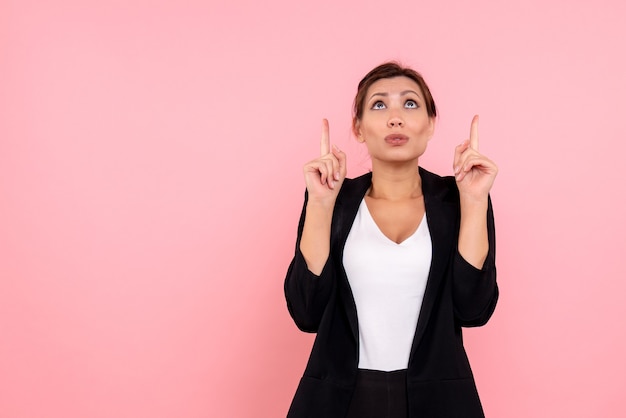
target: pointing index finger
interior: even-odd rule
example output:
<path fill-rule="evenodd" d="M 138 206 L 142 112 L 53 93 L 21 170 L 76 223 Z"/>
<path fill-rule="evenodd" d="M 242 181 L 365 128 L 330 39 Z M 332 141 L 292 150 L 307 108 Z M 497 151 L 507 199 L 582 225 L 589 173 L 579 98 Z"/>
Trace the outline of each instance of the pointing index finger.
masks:
<path fill-rule="evenodd" d="M 479 116 L 475 115 L 472 120 L 470 132 L 470 147 L 475 150 L 478 151 L 479 147 L 478 124 L 479 120 Z"/>
<path fill-rule="evenodd" d="M 322 122 L 321 148 L 321 156 L 327 155 L 330 151 L 329 125 L 329 124 L 328 120 L 324 118 Z"/>

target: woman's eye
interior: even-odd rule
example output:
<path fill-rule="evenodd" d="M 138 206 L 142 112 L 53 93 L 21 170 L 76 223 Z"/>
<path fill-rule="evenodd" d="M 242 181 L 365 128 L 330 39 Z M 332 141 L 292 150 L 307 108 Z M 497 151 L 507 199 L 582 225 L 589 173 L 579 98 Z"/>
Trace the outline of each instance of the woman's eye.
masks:
<path fill-rule="evenodd" d="M 378 101 L 373 104 L 372 109 L 383 109 L 385 108 L 385 104 L 381 101 Z"/>
<path fill-rule="evenodd" d="M 407 100 L 405 104 L 405 107 L 408 108 L 416 108 L 418 107 L 417 103 L 413 100 Z"/>

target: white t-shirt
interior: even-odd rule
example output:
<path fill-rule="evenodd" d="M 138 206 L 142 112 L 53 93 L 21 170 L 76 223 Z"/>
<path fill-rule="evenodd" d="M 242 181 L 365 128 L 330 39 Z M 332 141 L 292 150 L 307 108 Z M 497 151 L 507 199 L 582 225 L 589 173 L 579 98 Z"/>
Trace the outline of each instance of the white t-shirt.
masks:
<path fill-rule="evenodd" d="M 343 262 L 356 304 L 359 329 L 359 368 L 372 370 L 393 371 L 407 368 L 413 339 L 423 299 L 432 257 L 432 244 L 425 214 L 415 233 L 399 244 L 386 237 L 376 224 L 363 199 L 361 203 L 344 248 Z"/>

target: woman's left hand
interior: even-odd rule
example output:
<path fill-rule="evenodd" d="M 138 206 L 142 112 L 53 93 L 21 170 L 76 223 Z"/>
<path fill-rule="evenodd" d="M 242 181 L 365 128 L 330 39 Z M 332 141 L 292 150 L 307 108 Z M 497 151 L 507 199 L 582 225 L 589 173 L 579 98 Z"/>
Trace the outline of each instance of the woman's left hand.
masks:
<path fill-rule="evenodd" d="M 495 163 L 483 155 L 478 152 L 479 147 L 478 134 L 478 122 L 479 118 L 476 114 L 471 122 L 470 138 L 459 145 L 455 148 L 454 163 L 453 167 L 458 189 L 461 197 L 476 199 L 486 199 L 496 177 L 498 169 Z"/>

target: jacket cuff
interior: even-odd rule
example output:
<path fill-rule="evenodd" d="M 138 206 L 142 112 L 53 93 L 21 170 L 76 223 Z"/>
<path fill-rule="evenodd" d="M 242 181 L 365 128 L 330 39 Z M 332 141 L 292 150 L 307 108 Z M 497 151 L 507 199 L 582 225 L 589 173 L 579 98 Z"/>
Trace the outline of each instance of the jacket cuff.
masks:
<path fill-rule="evenodd" d="M 480 326 L 487 322 L 494 310 L 498 297 L 498 290 L 496 282 L 496 270 L 493 261 L 492 253 L 488 255 L 481 269 L 476 268 L 464 259 L 461 254 L 457 251 L 455 255 L 453 267 L 454 271 L 453 278 L 454 282 L 453 287 L 455 312 L 457 317 L 463 326 Z"/>

